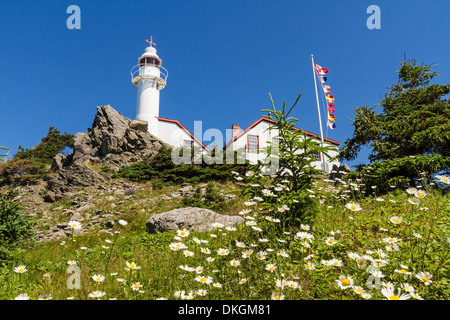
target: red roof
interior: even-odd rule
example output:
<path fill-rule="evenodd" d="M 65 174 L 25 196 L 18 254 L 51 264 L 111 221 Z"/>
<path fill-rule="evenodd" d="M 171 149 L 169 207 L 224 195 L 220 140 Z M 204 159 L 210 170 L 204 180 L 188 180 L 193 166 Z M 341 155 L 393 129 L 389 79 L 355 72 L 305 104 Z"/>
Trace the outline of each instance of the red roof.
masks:
<path fill-rule="evenodd" d="M 263 121 L 266 121 L 271 123 L 275 123 L 275 121 L 270 118 L 263 116 L 249 126 L 244 130 L 237 135 L 225 145 L 224 149 L 227 148 L 227 147 L 230 143 L 235 141 L 242 136 L 251 129 L 253 128 Z M 308 135 L 314 137 L 318 137 L 320 140 L 320 136 L 316 134 L 294 127 L 293 129 L 296 130 L 300 130 Z M 328 142 L 335 145 L 339 145 L 341 144 L 337 141 L 326 138 L 324 138 L 324 141 Z"/>
<path fill-rule="evenodd" d="M 198 139 L 185 127 L 179 122 L 181 121 L 176 120 L 159 117 L 155 117 L 160 121 L 163 121 L 175 123 L 187 133 L 191 136 L 191 138 L 199 144 L 205 149 L 208 151 L 210 150 Z"/>

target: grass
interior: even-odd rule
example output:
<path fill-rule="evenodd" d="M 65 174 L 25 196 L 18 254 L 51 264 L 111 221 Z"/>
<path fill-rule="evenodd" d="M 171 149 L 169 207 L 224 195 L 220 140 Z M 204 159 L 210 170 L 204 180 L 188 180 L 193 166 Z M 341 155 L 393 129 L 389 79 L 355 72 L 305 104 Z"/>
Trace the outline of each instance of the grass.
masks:
<path fill-rule="evenodd" d="M 11 260 L 0 269 L 0 299 L 13 299 L 21 294 L 27 294 L 32 299 L 115 299 L 124 300 L 185 299 L 208 300 L 231 299 L 343 300 L 401 298 L 434 300 L 450 298 L 449 279 L 449 196 L 442 196 L 439 189 L 428 188 L 426 195 L 419 199 L 413 194 L 397 189 L 382 197 L 364 197 L 349 185 L 337 187 L 321 180 L 309 194 L 317 202 L 318 210 L 313 222 L 308 225 L 298 221 L 287 224 L 283 219 L 289 212 L 269 211 L 258 202 L 237 197 L 238 204 L 232 209 L 245 218 L 246 222 L 232 228 L 218 227 L 214 232 L 174 231 L 157 234 L 147 234 L 144 223 L 150 215 L 169 210 L 179 205 L 178 200 L 157 200 L 150 202 L 144 188 L 137 190 L 129 199 L 119 195 L 114 201 L 122 203 L 116 209 L 121 211 L 120 219 L 129 222 L 125 225 L 118 223 L 110 230 L 65 238 L 64 240 L 38 244 L 31 248 L 17 252 Z M 75 261 L 79 269 L 80 289 L 68 289 L 68 283 L 79 275 L 66 272 L 70 261 Z M 151 194 L 155 199 L 174 190 L 173 185 Z M 105 197 L 99 200 L 99 209 L 107 210 L 109 204 Z M 345 205 L 354 201 L 362 210 L 353 211 Z M 25 266 L 27 271 L 23 273 L 13 272 L 17 266 Z M 92 279 L 95 274 L 105 276 L 100 283 Z M 236 190 L 235 186 L 226 185 L 227 191 Z M 139 268 L 128 268 L 132 262 Z M 43 278 L 44 274 L 50 274 L 49 280 Z"/>

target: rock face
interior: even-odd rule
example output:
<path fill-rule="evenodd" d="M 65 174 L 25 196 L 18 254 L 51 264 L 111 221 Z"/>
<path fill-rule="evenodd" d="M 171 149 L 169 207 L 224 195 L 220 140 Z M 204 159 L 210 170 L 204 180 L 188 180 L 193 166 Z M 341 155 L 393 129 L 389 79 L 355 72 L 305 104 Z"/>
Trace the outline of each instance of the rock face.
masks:
<path fill-rule="evenodd" d="M 67 165 L 78 164 L 83 164 L 87 162 L 98 163 L 101 165 L 126 165 L 133 162 L 141 161 L 142 159 L 151 157 L 157 153 L 162 146 L 171 147 L 148 132 L 148 125 L 147 121 L 141 120 L 132 120 L 123 116 L 109 105 L 97 107 L 97 113 L 93 122 L 92 129 L 88 129 L 88 132 L 80 132 L 75 135 L 73 153 L 70 157 L 65 158 L 60 156 L 55 158 L 53 162 L 54 169 L 57 170 Z"/>
<path fill-rule="evenodd" d="M 221 215 L 211 210 L 195 207 L 189 207 L 185 208 L 181 208 L 158 214 L 149 218 L 146 223 L 147 231 L 150 233 L 162 232 L 170 230 L 175 230 L 184 228 L 197 231 L 204 232 L 211 231 L 217 229 L 212 224 L 216 222 L 223 224 L 225 227 L 234 225 L 238 223 L 243 223 L 244 221 L 243 217 L 237 216 Z"/>

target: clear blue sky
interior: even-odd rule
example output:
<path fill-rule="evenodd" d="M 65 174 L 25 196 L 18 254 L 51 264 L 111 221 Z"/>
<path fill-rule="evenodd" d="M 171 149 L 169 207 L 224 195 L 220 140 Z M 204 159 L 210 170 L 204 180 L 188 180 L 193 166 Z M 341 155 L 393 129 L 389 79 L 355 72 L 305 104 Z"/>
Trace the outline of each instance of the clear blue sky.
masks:
<path fill-rule="evenodd" d="M 441 73 L 435 82 L 450 83 L 449 40 L 450 21 L 448 17 L 450 0 L 366 1 L 362 0 L 320 1 L 217 0 L 213 1 L 188 0 L 142 1 L 55 0 L 35 1 L 1 0 L 0 5 L 0 109 L 1 113 L 0 144 L 11 148 L 12 155 L 20 145 L 28 149 L 39 143 L 51 126 L 70 133 L 85 132 L 92 124 L 98 106 L 109 104 L 127 117 L 135 119 L 136 89 L 131 83 L 129 71 L 146 48 L 145 38 L 156 37 L 158 53 L 169 72 L 168 84 L 161 93 L 160 116 L 179 120 L 192 131 L 195 120 L 203 120 L 203 129 L 216 128 L 225 132 L 234 122 L 245 128 L 262 115 L 261 109 L 270 107 L 269 92 L 278 107 L 285 101 L 289 107 L 299 94 L 304 93 L 293 113 L 298 119 L 297 127 L 319 134 L 319 129 L 310 54 L 314 54 L 317 63 L 329 69 L 328 81 L 336 100 L 336 130 L 326 130 L 326 118 L 322 109 L 324 132 L 328 138 L 342 142 L 352 136 L 353 107 L 376 105 L 389 86 L 397 81 L 396 73 L 404 56 L 428 64 L 438 64 L 435 70 Z M 70 30 L 66 27 L 67 7 L 73 4 L 81 8 L 81 30 Z M 367 29 L 366 22 L 370 15 L 365 12 L 370 4 L 381 8 L 381 29 Z M 368 162 L 365 149 L 356 161 L 346 162 L 350 165 Z"/>

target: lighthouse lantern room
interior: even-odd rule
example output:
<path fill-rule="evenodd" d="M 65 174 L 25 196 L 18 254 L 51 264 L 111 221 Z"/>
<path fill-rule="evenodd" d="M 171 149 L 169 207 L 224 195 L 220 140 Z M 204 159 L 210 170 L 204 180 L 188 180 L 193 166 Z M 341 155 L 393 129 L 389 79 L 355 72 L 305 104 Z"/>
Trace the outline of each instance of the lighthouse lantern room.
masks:
<path fill-rule="evenodd" d="M 141 57 L 138 58 L 138 64 L 130 70 L 132 83 L 137 89 L 136 119 L 145 120 L 148 122 L 148 131 L 153 135 L 157 137 L 159 136 L 158 132 L 159 102 L 160 91 L 165 87 L 168 75 L 168 73 L 166 69 L 162 67 L 162 61 L 157 54 L 153 37 L 149 40 L 146 40 L 149 45 L 145 50 Z"/>

